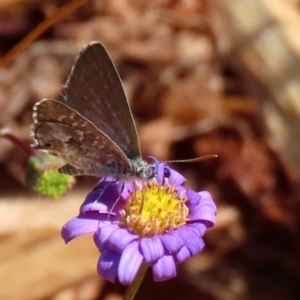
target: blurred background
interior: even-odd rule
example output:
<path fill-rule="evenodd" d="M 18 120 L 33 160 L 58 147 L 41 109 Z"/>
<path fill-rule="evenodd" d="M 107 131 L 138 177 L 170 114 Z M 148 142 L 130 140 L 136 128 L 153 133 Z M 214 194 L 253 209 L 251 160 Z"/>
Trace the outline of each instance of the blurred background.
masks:
<path fill-rule="evenodd" d="M 77 9 L 58 21 L 4 67 L 0 69 L 0 128 L 6 128 L 29 144 L 33 104 L 43 98 L 54 98 L 64 82 L 79 51 L 92 40 L 99 40 L 105 45 L 119 72 L 137 124 L 143 155 L 153 155 L 160 160 L 187 159 L 215 153 L 219 157 L 198 163 L 171 165 L 187 177 L 187 186 L 197 190 L 209 190 L 218 206 L 217 224 L 205 234 L 206 247 L 202 253 L 178 266 L 178 277 L 165 282 L 153 283 L 151 271 L 147 276 L 136 299 L 217 299 L 221 300 L 256 299 L 300 299 L 300 239 L 299 235 L 300 159 L 300 0 L 151 0 L 89 0 Z M 27 158 L 23 151 L 6 140 L 0 138 L 0 299 L 32 300 L 49 299 L 62 300 L 121 299 L 125 287 L 110 284 L 96 274 L 96 265 L 99 255 L 91 236 L 80 237 L 66 246 L 60 236 L 61 227 L 76 214 L 87 193 L 96 182 L 95 178 L 79 178 L 74 188 L 64 196 L 56 200 L 44 200 L 23 185 Z M 38 25 L 70 0 L 1 0 L 0 5 L 0 53 L 2 57 Z"/>

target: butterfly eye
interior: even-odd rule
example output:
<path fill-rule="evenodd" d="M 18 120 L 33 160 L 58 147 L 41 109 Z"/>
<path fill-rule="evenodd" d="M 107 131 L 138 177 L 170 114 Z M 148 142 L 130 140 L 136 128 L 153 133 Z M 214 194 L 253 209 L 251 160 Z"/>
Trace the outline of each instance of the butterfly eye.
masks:
<path fill-rule="evenodd" d="M 170 170 L 168 169 L 170 168 L 165 167 L 164 170 L 164 178 L 169 178 L 171 174 Z"/>

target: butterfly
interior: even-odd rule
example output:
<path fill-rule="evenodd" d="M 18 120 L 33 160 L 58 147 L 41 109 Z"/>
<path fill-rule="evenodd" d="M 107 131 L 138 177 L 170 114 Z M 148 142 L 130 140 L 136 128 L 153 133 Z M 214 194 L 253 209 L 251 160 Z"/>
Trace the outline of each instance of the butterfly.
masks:
<path fill-rule="evenodd" d="M 92 42 L 82 50 L 77 58 L 69 76 L 59 95 L 54 99 L 43 99 L 35 104 L 33 110 L 33 118 L 34 122 L 32 133 L 34 139 L 32 147 L 45 150 L 51 154 L 63 158 L 67 163 L 58 172 L 71 175 L 113 176 L 119 179 L 133 177 L 145 180 L 150 179 L 155 176 L 152 166 L 142 159 L 137 132 L 132 113 L 118 74 L 104 46 L 98 42 Z"/>

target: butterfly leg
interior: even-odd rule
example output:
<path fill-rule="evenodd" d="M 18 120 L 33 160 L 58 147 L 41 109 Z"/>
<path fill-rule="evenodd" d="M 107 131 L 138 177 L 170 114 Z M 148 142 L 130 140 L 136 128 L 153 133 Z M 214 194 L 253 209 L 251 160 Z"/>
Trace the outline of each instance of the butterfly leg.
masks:
<path fill-rule="evenodd" d="M 93 205 L 94 205 L 99 202 L 101 198 L 104 194 L 110 184 L 114 184 L 118 182 L 118 180 L 114 180 L 116 181 L 107 182 L 107 183 L 99 192 L 99 194 L 96 200 L 95 199 L 90 209 L 91 210 L 93 209 Z M 105 181 L 106 177 L 105 178 L 104 176 L 103 181 Z"/>
<path fill-rule="evenodd" d="M 125 184 L 125 182 L 122 182 L 121 188 L 119 194 L 114 203 L 109 213 L 108 217 L 108 219 L 111 213 L 114 209 L 116 205 L 120 199 L 121 195 L 124 190 Z"/>

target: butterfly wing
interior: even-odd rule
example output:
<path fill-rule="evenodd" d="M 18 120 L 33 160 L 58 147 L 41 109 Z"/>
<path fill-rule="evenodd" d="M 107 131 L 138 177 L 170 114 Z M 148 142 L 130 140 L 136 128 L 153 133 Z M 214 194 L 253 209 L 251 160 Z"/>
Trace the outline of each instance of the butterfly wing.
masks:
<path fill-rule="evenodd" d="M 77 112 L 103 132 L 123 150 L 127 157 L 131 158 L 140 157 L 140 148 L 136 129 L 132 114 L 126 97 L 118 74 L 114 66 L 103 45 L 98 42 L 93 42 L 85 47 L 78 57 L 75 63 L 67 81 L 57 100 L 65 104 Z"/>
<path fill-rule="evenodd" d="M 131 165 L 128 159 L 122 150 L 107 136 L 102 132 L 97 129 L 94 125 L 72 109 L 64 104 L 55 100 L 45 99 L 37 103 L 34 107 L 34 111 L 33 115 L 34 123 L 33 134 L 35 138 L 33 148 L 46 150 L 51 154 L 61 157 L 70 163 L 60 169 L 61 172 L 71 175 L 94 175 L 98 176 L 109 175 L 120 175 L 130 173 Z"/>

